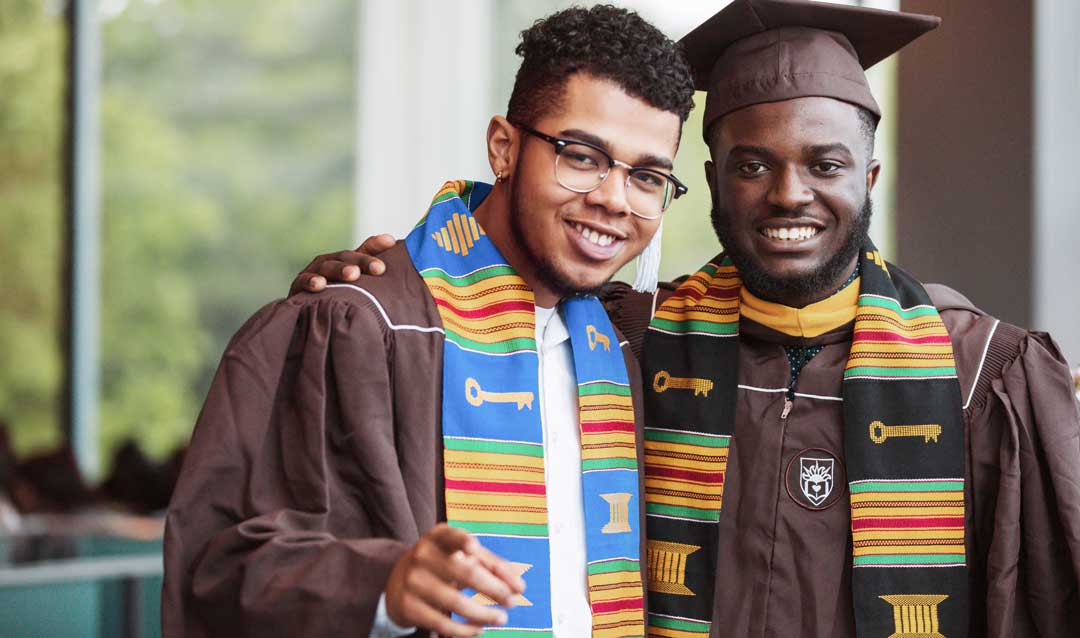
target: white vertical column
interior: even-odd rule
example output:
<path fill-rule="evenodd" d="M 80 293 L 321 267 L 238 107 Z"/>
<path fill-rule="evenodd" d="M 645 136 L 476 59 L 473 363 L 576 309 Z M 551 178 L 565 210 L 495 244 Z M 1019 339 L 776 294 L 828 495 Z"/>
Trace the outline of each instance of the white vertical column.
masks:
<path fill-rule="evenodd" d="M 870 233 L 873 242 L 888 260 L 895 259 L 896 253 L 896 186 L 897 170 L 896 137 L 898 122 L 896 91 L 898 56 L 893 55 L 869 69 L 866 73 L 872 92 L 880 107 L 882 115 L 875 137 L 875 157 L 881 161 L 882 169 L 873 192 L 874 215 Z M 894 11 L 899 10 L 899 0 L 858 0 L 855 4 L 863 7 Z"/>
<path fill-rule="evenodd" d="M 486 156 L 485 135 L 488 121 L 493 114 L 493 95 L 495 6 L 493 0 L 404 0 L 397 2 L 370 0 L 361 2 L 358 30 L 358 103 L 355 239 L 360 240 L 377 232 L 390 232 L 402 238 L 422 215 L 438 187 L 449 179 L 493 180 Z"/>
<path fill-rule="evenodd" d="M 1072 367 L 1080 366 L 1080 251 L 1075 247 L 1080 234 L 1080 180 L 1076 176 L 1075 152 L 1080 146 L 1080 41 L 1075 36 L 1076 25 L 1080 25 L 1080 4 L 1072 0 L 1037 0 L 1035 8 L 1035 123 L 1033 268 L 1034 272 L 1033 327 L 1049 331 L 1059 343 Z"/>
<path fill-rule="evenodd" d="M 70 273 L 68 279 L 68 376 L 68 436 L 83 476 L 93 482 L 99 473 L 98 423 L 99 419 L 101 200 L 100 166 L 101 162 L 100 123 L 101 42 L 97 0 L 79 0 L 70 6 L 69 35 L 71 68 L 70 126 L 68 228 L 70 259 Z"/>

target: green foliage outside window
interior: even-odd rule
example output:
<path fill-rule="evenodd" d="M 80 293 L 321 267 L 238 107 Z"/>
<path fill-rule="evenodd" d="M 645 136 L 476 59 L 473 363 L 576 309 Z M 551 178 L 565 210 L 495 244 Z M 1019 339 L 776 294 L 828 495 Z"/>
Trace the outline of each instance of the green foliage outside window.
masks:
<path fill-rule="evenodd" d="M 126 436 L 134 436 L 149 452 L 162 456 L 186 441 L 226 341 L 245 318 L 269 300 L 284 295 L 293 275 L 315 254 L 351 243 L 354 124 L 354 4 L 345 0 L 314 3 L 297 0 L 252 3 L 188 0 L 164 3 L 130 2 L 122 13 L 106 21 L 103 33 L 104 157 L 104 237 L 101 437 L 105 456 Z"/>
<path fill-rule="evenodd" d="M 14 444 L 20 452 L 55 446 L 60 440 L 62 367 L 61 312 L 63 298 L 61 253 L 62 223 L 62 147 L 64 116 L 65 32 L 62 17 L 44 13 L 40 0 L 6 0 L 0 4 L 0 417 L 14 426 Z"/>
<path fill-rule="evenodd" d="M 105 469 L 115 447 L 129 436 L 157 457 L 186 442 L 227 339 L 251 313 L 272 298 L 283 296 L 294 274 L 314 255 L 351 244 L 354 128 L 354 3 L 275 0 L 256 4 L 205 0 L 102 2 L 102 147 L 101 452 Z M 6 0 L 0 7 L 0 279 L 0 415 L 10 420 L 19 454 L 60 444 L 62 398 L 61 271 L 65 26 L 41 0 Z"/>

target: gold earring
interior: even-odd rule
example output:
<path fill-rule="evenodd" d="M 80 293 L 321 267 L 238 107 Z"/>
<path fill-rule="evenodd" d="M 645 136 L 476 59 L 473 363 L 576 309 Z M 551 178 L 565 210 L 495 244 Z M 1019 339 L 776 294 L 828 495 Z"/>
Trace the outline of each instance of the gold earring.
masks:
<path fill-rule="evenodd" d="M 501 170 L 496 172 L 496 183 L 499 183 L 503 181 L 503 173 Z"/>

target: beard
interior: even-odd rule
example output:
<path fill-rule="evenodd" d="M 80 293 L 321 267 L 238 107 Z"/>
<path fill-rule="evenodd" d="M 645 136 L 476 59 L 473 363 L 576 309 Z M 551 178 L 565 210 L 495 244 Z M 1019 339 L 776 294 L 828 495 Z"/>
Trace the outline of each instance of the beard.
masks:
<path fill-rule="evenodd" d="M 840 247 L 823 263 L 811 272 L 788 278 L 778 278 L 765 271 L 761 264 L 749 256 L 740 252 L 730 223 L 731 215 L 725 210 L 719 208 L 714 199 L 711 217 L 713 228 L 724 249 L 737 268 L 743 283 L 751 293 L 762 299 L 779 303 L 793 299 L 822 299 L 832 294 L 856 256 L 869 241 L 868 233 L 872 214 L 872 203 L 868 192 L 863 205 Z"/>
<path fill-rule="evenodd" d="M 548 289 L 562 298 L 578 295 L 591 295 L 598 296 L 609 280 L 610 276 L 598 284 L 590 286 L 576 285 L 560 266 L 548 255 L 531 245 L 522 221 L 529 213 L 523 203 L 524 199 L 519 190 L 517 180 L 512 178 L 510 184 L 510 228 L 514 240 L 530 263 L 535 274 Z"/>

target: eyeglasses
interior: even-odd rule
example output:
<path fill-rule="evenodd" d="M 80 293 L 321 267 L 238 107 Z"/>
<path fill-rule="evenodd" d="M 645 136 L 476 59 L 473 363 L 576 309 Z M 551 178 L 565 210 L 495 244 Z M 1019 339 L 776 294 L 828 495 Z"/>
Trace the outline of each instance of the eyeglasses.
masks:
<path fill-rule="evenodd" d="M 555 152 L 555 176 L 560 185 L 574 192 L 587 193 L 599 188 L 615 165 L 627 170 L 626 188 L 628 205 L 632 214 L 645 219 L 658 219 L 667 209 L 673 200 L 688 192 L 687 187 L 674 176 L 651 168 L 634 167 L 613 158 L 603 149 L 593 144 L 577 140 L 558 138 L 541 133 L 527 126 L 515 125 L 521 130 L 553 145 Z"/>

